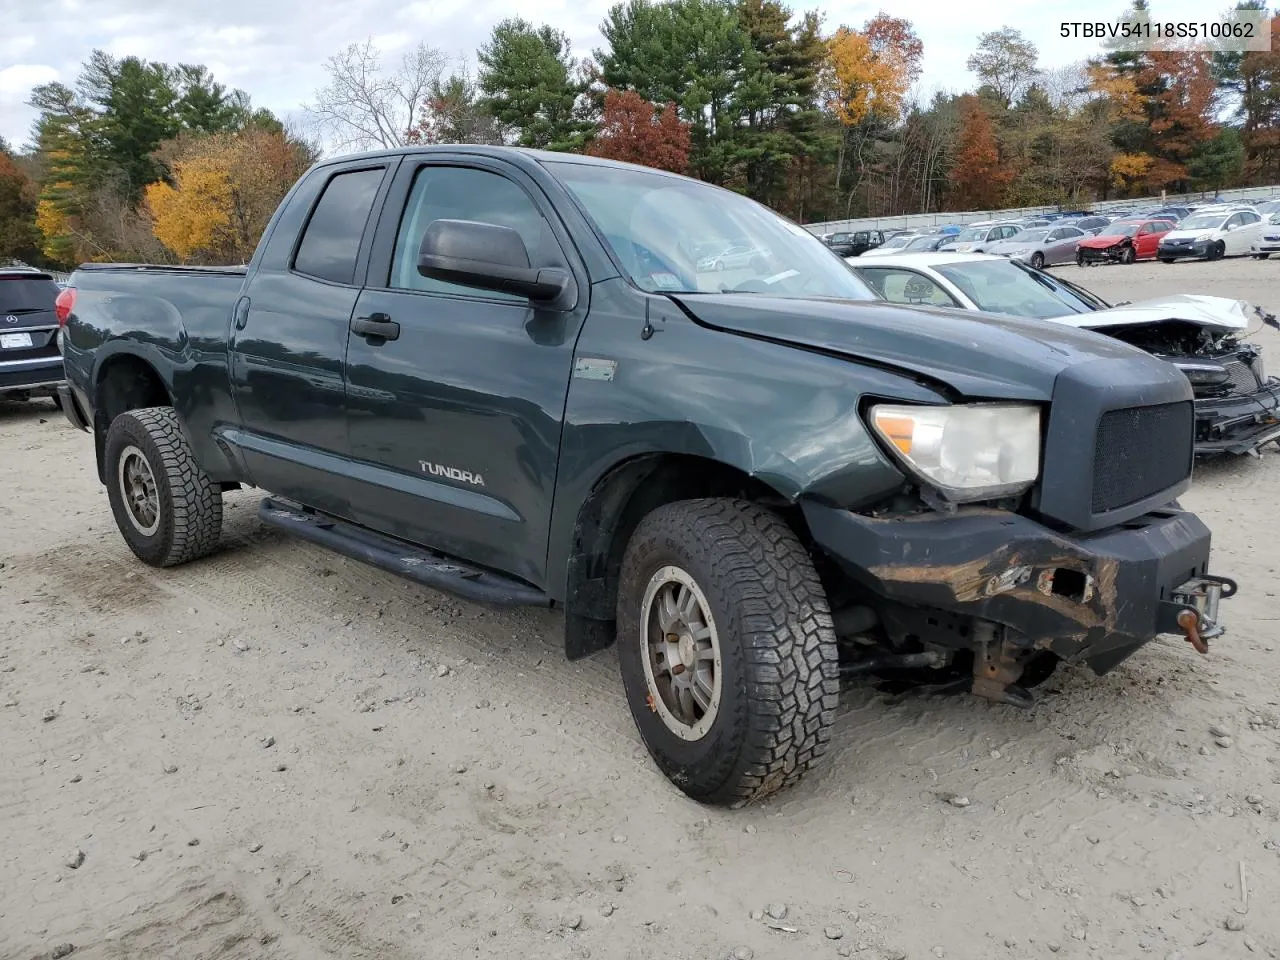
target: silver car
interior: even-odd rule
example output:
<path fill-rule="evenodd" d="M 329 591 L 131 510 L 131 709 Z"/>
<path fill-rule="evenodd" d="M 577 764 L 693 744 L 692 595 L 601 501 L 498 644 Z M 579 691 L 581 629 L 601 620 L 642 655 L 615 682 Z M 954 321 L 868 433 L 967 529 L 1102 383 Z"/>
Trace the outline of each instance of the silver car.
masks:
<path fill-rule="evenodd" d="M 988 246 L 987 253 L 1018 259 L 1037 269 L 1049 266 L 1074 262 L 1079 241 L 1090 234 L 1074 226 L 1044 226 L 1025 230 L 1009 238 Z"/>

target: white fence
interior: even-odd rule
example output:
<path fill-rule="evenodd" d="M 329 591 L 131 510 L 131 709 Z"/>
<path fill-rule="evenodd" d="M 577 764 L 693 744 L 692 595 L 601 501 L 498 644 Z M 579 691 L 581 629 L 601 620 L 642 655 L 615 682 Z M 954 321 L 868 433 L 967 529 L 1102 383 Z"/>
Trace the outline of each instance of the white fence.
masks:
<path fill-rule="evenodd" d="M 904 229 L 938 227 L 953 224 L 959 225 L 979 220 L 1014 219 L 1058 212 L 1060 208 L 1056 206 L 1035 207 L 980 211 L 924 213 L 890 217 L 852 219 L 806 224 L 804 228 L 817 235 L 856 230 L 878 229 L 887 231 Z M 1217 193 L 1167 194 L 1160 196 L 1069 205 L 1065 209 L 1086 209 L 1103 213 L 1111 210 L 1160 205 L 1178 206 L 1184 203 L 1206 203 L 1216 199 L 1222 202 L 1280 198 L 1280 185 L 1224 190 Z"/>

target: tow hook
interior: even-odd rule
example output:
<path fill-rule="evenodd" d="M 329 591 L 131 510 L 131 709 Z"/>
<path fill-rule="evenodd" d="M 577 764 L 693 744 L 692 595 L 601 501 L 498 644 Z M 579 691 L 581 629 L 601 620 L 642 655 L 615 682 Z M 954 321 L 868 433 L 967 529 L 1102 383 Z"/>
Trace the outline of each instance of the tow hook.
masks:
<path fill-rule="evenodd" d="M 1201 636 L 1199 630 L 1200 615 L 1196 610 L 1188 608 L 1182 611 L 1178 616 L 1178 623 L 1185 633 L 1185 637 L 1195 650 L 1202 655 L 1207 655 L 1209 649 L 1208 644 Z"/>
<path fill-rule="evenodd" d="M 1173 603 L 1177 608 L 1175 619 L 1177 627 L 1196 651 L 1202 655 L 1207 655 L 1209 648 L 1208 641 L 1223 634 L 1224 628 L 1219 619 L 1219 601 L 1232 596 L 1237 592 L 1237 584 L 1228 578 L 1203 575 L 1183 583 L 1173 591 Z"/>

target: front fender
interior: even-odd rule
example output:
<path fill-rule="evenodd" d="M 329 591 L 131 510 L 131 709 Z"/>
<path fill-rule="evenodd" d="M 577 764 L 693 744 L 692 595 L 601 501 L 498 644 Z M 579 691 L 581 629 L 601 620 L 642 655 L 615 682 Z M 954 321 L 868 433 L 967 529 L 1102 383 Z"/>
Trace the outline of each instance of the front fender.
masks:
<path fill-rule="evenodd" d="M 688 455 L 726 465 L 759 480 L 789 502 L 807 497 L 851 509 L 876 502 L 900 488 L 905 478 L 868 432 L 858 412 L 863 399 L 877 397 L 928 403 L 946 402 L 941 395 L 904 376 L 810 350 L 789 347 L 699 326 L 665 299 L 651 301 L 652 336 L 642 337 L 640 324 L 605 315 L 616 299 L 597 294 L 577 347 L 578 368 L 611 370 L 611 376 L 576 375 L 570 380 L 548 549 L 549 593 L 563 598 L 578 514 L 600 481 L 627 460 L 663 454 Z"/>

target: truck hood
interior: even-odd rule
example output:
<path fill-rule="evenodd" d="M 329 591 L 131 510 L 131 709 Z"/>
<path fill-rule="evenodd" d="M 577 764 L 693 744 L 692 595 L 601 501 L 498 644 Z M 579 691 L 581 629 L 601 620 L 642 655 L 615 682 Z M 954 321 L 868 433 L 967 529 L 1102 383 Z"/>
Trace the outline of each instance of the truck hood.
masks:
<path fill-rule="evenodd" d="M 1179 294 L 1145 300 L 1087 313 L 1073 313 L 1051 319 L 1055 322 L 1083 329 L 1098 330 L 1123 326 L 1143 325 L 1174 320 L 1183 321 L 1224 333 L 1245 331 L 1249 327 L 1252 310 L 1246 301 L 1203 295 Z"/>
<path fill-rule="evenodd" d="M 1066 326 L 985 313 L 899 305 L 882 302 L 778 298 L 746 293 L 684 294 L 670 296 L 693 320 L 713 329 L 818 350 L 893 369 L 947 385 L 951 390 L 970 398 L 1048 401 L 1059 373 L 1070 367 L 1100 359 L 1129 358 L 1145 353 L 1118 340 Z"/>

